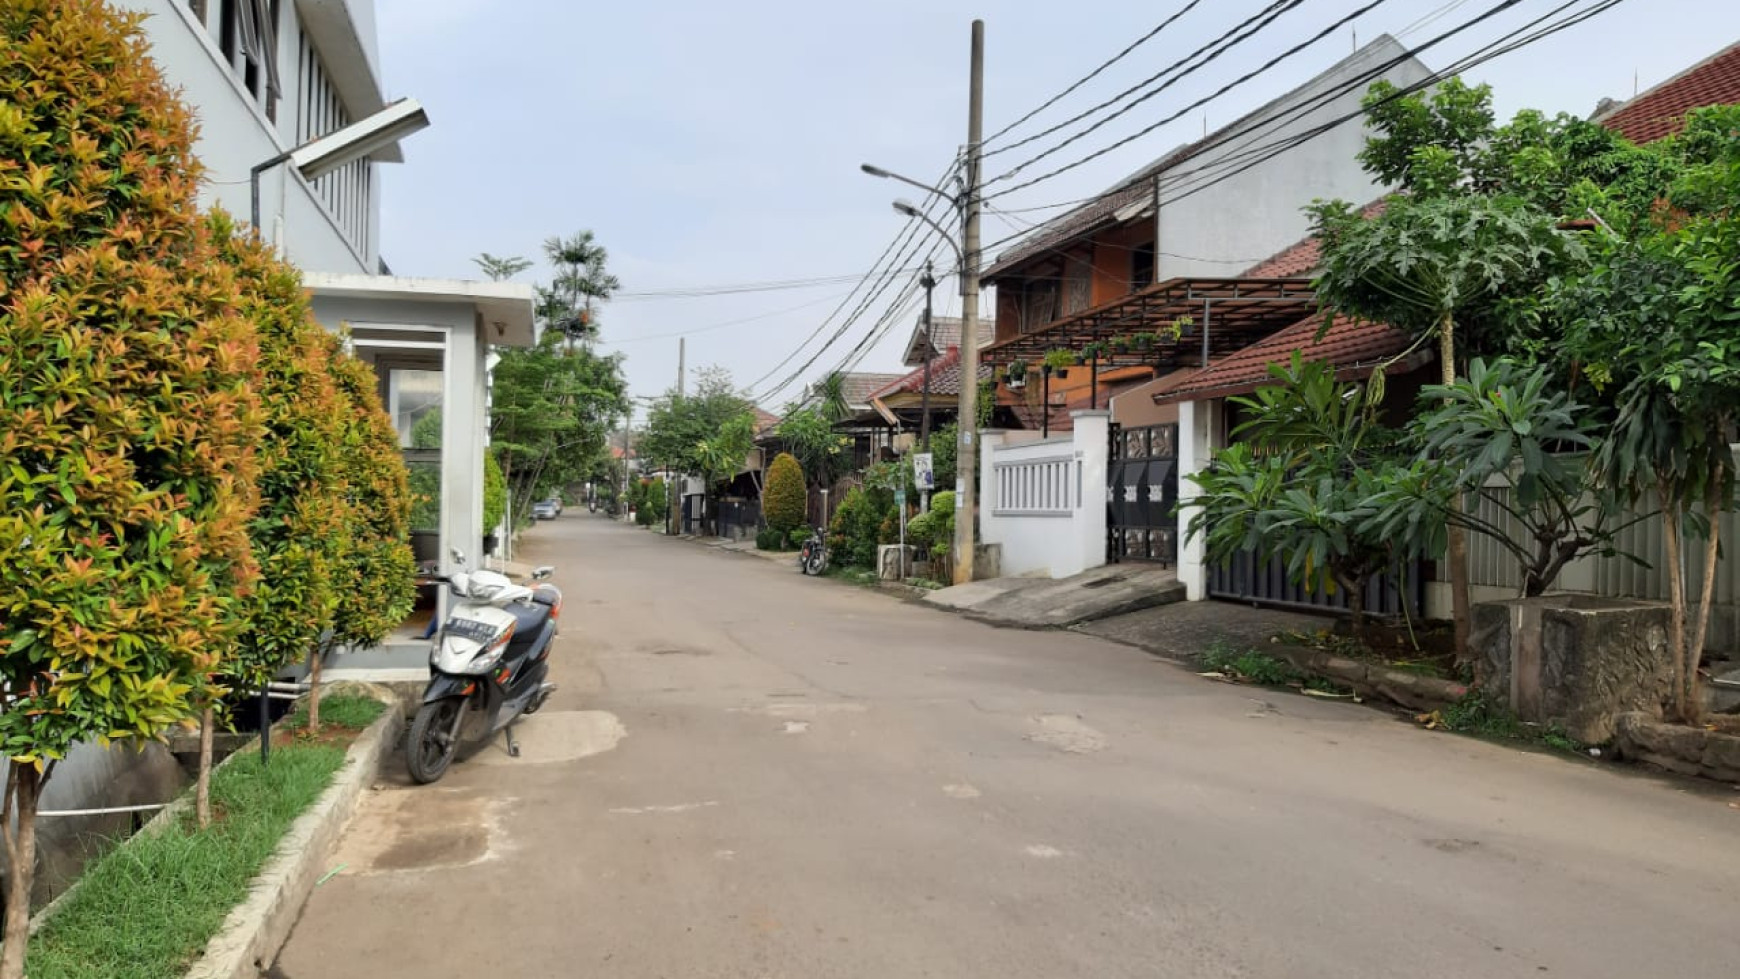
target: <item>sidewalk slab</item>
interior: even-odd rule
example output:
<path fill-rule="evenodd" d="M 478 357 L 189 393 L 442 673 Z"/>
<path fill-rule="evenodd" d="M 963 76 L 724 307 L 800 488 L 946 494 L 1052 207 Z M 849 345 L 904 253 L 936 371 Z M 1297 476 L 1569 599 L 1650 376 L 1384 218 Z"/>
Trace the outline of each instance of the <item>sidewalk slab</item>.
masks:
<path fill-rule="evenodd" d="M 1002 625 L 1029 629 L 1063 628 L 1184 600 L 1185 591 L 1171 569 L 1135 564 L 1105 565 L 1065 579 L 1033 578 L 999 578 L 942 589 L 928 595 L 924 600 Z"/>

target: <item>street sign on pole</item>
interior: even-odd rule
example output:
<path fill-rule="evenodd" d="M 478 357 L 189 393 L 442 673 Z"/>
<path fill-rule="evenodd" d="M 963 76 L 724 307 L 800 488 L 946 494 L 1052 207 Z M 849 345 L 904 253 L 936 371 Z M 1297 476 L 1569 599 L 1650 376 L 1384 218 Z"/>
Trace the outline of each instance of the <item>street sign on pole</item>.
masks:
<path fill-rule="evenodd" d="M 916 488 L 923 490 L 934 490 L 933 453 L 913 453 L 913 463 Z"/>

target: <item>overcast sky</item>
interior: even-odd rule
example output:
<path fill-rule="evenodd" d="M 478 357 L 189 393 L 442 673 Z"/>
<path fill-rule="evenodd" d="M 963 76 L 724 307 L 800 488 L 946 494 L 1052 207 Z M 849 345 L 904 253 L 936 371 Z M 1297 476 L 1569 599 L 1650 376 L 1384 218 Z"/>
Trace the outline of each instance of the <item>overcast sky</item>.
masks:
<path fill-rule="evenodd" d="M 1052 97 L 1186 4 L 1132 0 L 861 0 L 857 3 L 689 0 L 644 3 L 559 0 L 376 0 L 386 87 L 424 102 L 434 125 L 406 142 L 406 164 L 385 168 L 383 255 L 399 275 L 477 277 L 469 258 L 480 252 L 537 257 L 543 239 L 589 227 L 607 248 L 624 292 L 601 316 L 605 344 L 624 353 L 634 394 L 657 395 L 675 382 L 678 334 L 686 332 L 689 369 L 717 363 L 749 386 L 812 334 L 852 284 L 674 300 L 634 299 L 633 293 L 862 274 L 902 226 L 888 203 L 905 188 L 858 173 L 865 160 L 921 178 L 935 178 L 964 143 L 969 25 L 974 16 L 987 21 L 986 134 Z M 1624 99 L 1740 38 L 1740 4 L 1730 0 L 1629 0 L 1584 24 L 1472 70 L 1465 77 L 1492 84 L 1501 118 L 1525 107 L 1587 115 L 1604 95 Z M 1066 162 L 1123 137 L 1235 78 L 1371 0 L 1307 0 L 1250 41 L 1056 158 Z M 1057 122 L 1178 60 L 1268 4 L 1266 0 L 1207 0 L 1034 123 Z M 1203 134 L 1200 111 L 1103 157 L 999 203 L 1007 210 L 1091 196 L 1176 145 Z M 1343 30 L 1207 105 L 1206 126 L 1221 126 L 1320 72 L 1352 50 L 1353 32 Z M 1498 0 L 1387 0 L 1353 23 L 1361 42 L 1388 31 L 1412 47 L 1494 6 Z M 1502 15 L 1420 56 L 1433 70 L 1558 6 L 1564 0 L 1524 0 Z M 913 317 L 904 317 L 857 369 L 895 371 Z M 818 358 L 808 377 L 834 367 L 868 332 L 883 303 Z M 753 392 L 774 410 L 798 390 L 768 391 L 814 352 L 818 342 Z M 959 312 L 952 280 L 937 289 L 939 314 Z M 987 215 L 986 242 L 1014 233 L 1008 218 Z M 542 264 L 521 280 L 544 278 Z"/>

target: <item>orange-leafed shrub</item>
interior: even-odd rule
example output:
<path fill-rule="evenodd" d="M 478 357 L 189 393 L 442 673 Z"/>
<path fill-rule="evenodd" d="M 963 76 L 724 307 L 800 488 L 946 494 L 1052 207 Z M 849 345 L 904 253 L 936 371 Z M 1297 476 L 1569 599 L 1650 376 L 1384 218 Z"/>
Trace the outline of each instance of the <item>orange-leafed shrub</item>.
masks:
<path fill-rule="evenodd" d="M 238 594 L 256 575 L 248 541 L 262 428 L 257 351 L 249 324 L 237 315 L 235 278 L 218 257 L 196 206 L 192 121 L 148 57 L 139 14 L 120 14 L 99 0 L 8 0 L 0 5 L 0 679 L 5 685 L 0 741 L 12 765 L 8 789 L 17 823 L 6 827 L 11 853 L 31 854 L 39 786 L 56 760 L 78 741 L 156 737 L 185 719 L 230 647 L 238 619 Z M 21 976 L 32 861 L 27 855 L 12 862 L 0 978 Z"/>

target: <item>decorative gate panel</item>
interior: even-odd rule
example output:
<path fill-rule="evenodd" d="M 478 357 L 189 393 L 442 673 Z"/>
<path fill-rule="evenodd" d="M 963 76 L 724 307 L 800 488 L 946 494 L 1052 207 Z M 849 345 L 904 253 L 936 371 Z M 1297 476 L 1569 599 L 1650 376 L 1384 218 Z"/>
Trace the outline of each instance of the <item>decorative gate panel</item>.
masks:
<path fill-rule="evenodd" d="M 1176 423 L 1135 427 L 1111 426 L 1107 498 L 1107 559 L 1112 562 L 1137 561 L 1176 566 L 1178 527 L 1175 512 L 1178 496 L 1177 446 L 1178 428 Z"/>

